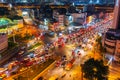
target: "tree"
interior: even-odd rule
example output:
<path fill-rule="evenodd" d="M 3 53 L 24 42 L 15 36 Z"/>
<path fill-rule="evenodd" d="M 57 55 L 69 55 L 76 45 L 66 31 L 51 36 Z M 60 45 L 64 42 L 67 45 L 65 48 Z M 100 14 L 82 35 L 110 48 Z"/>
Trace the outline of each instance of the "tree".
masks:
<path fill-rule="evenodd" d="M 41 77 L 37 80 L 43 80 L 43 77 Z"/>
<path fill-rule="evenodd" d="M 8 16 L 12 17 L 16 16 L 18 14 L 15 8 L 11 8 L 11 10 L 9 12 L 10 15 Z"/>
<path fill-rule="evenodd" d="M 97 45 L 99 45 L 99 49 L 101 53 L 102 51 L 103 53 L 107 51 L 105 49 L 102 45 L 102 37 L 101 36 L 97 36 L 96 43 L 97 41 Z"/>
<path fill-rule="evenodd" d="M 107 80 L 107 76 L 109 72 L 108 66 L 105 66 L 103 62 L 103 60 L 97 61 L 99 60 L 94 60 L 94 58 L 92 58 L 88 60 L 83 64 L 82 68 L 83 74 L 84 72 L 84 77 L 89 80 Z"/>
<path fill-rule="evenodd" d="M 96 45 L 93 47 L 97 49 L 93 49 L 96 50 L 101 57 L 102 58 L 104 59 L 104 54 L 106 51 L 106 47 L 105 49 L 102 45 L 102 37 L 98 35 L 97 34 L 96 43 L 95 41 Z"/>

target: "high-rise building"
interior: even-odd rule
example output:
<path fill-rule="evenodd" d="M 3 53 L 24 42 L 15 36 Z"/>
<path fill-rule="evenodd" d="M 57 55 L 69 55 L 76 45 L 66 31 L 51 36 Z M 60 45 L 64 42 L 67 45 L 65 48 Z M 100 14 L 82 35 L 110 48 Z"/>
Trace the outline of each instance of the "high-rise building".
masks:
<path fill-rule="evenodd" d="M 64 25 L 65 19 L 65 15 L 60 13 L 58 10 L 54 10 L 53 13 L 53 18 L 57 20 L 59 23 L 59 25 Z"/>
<path fill-rule="evenodd" d="M 4 3 L 5 1 L 4 0 L 0 0 L 0 3 Z"/>
<path fill-rule="evenodd" d="M 106 50 L 110 55 L 114 56 L 113 59 L 117 61 L 120 61 L 120 0 L 116 0 L 115 6 L 114 9 L 114 17 L 113 22 L 112 29 L 109 29 L 105 34 L 103 38 L 103 45 L 106 49 Z"/>
<path fill-rule="evenodd" d="M 114 29 L 120 29 L 120 0 L 116 0 L 116 1 L 114 9 L 114 16 L 113 25 L 112 25 Z"/>
<path fill-rule="evenodd" d="M 53 9 L 48 5 L 43 4 L 42 6 L 41 4 L 40 11 L 40 18 L 52 18 L 53 14 Z"/>

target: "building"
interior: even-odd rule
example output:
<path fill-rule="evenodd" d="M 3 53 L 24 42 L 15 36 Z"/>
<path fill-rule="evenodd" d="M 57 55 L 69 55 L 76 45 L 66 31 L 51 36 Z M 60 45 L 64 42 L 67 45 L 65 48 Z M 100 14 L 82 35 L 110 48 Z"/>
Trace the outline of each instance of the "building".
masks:
<path fill-rule="evenodd" d="M 73 16 L 70 15 L 72 14 L 66 14 L 65 17 L 65 25 L 67 26 L 71 23 L 73 22 Z"/>
<path fill-rule="evenodd" d="M 110 29 L 105 33 L 105 34 L 104 38 L 105 36 L 103 44 L 107 51 L 110 55 L 115 55 L 116 56 L 117 54 L 117 57 L 120 57 L 120 30 Z"/>
<path fill-rule="evenodd" d="M 114 9 L 114 16 L 113 25 L 112 25 L 114 29 L 120 29 L 120 23 L 119 25 L 120 21 L 120 0 L 116 0 L 115 6 Z"/>
<path fill-rule="evenodd" d="M 42 4 L 39 11 L 40 18 L 48 18 L 48 19 L 52 18 L 53 14 L 53 9 L 48 5 Z"/>
<path fill-rule="evenodd" d="M 73 22 L 79 23 L 82 24 L 85 22 L 87 14 L 86 16 L 86 13 L 72 13 L 71 15 L 73 18 Z"/>
<path fill-rule="evenodd" d="M 70 23 L 74 22 L 79 24 L 83 24 L 85 22 L 87 14 L 85 13 L 79 13 L 73 12 L 75 13 L 64 12 L 66 11 L 62 12 L 59 12 L 59 10 L 54 10 L 53 13 L 53 18 L 57 20 L 59 23 L 59 25 L 67 25 L 67 27 Z"/>
<path fill-rule="evenodd" d="M 93 4 L 114 4 L 114 0 L 0 0 L 0 3 L 35 3 L 36 4 L 49 3 L 47 4 L 55 2 L 54 3 L 54 4 L 61 5 L 69 4 L 74 3 L 74 5 L 80 5 Z"/>
<path fill-rule="evenodd" d="M 65 18 L 65 15 L 59 15 L 58 18 L 59 25 L 64 25 L 64 24 L 65 20 L 64 22 Z"/>
<path fill-rule="evenodd" d="M 65 23 L 65 15 L 60 13 L 59 12 L 58 10 L 54 10 L 53 13 L 53 18 L 57 20 L 60 26 L 61 24 L 63 26 Z"/>
<path fill-rule="evenodd" d="M 116 61 L 120 61 L 120 0 L 116 0 L 116 2 L 114 10 L 114 17 L 113 22 L 112 29 L 109 29 L 105 34 L 103 37 L 102 45 L 103 45 L 109 55 L 113 56 L 113 59 Z"/>
<path fill-rule="evenodd" d="M 83 12 L 87 12 L 91 14 L 93 14 L 94 13 L 96 9 L 95 10 L 95 5 L 91 4 L 87 5 L 86 4 L 83 8 Z"/>
<path fill-rule="evenodd" d="M 0 53 L 1 53 L 5 50 L 7 49 L 8 45 L 8 40 L 7 35 L 3 34 L 0 34 Z"/>

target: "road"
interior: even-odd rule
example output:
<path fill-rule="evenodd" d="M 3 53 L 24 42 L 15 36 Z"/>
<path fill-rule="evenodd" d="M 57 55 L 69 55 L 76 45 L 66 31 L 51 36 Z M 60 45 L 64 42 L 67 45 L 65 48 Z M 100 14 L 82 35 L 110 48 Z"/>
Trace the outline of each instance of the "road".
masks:
<path fill-rule="evenodd" d="M 79 58 L 76 57 L 76 60 L 71 70 L 70 71 L 66 71 L 63 67 L 59 66 L 61 67 L 56 67 L 52 69 L 48 70 L 48 72 L 47 72 L 43 75 L 46 80 L 47 78 L 47 80 L 52 77 L 55 77 L 59 79 L 60 80 L 80 80 L 81 78 L 81 74 L 80 76 L 81 72 L 81 69 L 80 64 L 83 63 L 83 59 L 85 61 L 86 60 L 90 57 L 86 56 L 85 56 L 86 55 L 90 55 L 88 54 L 87 54 L 89 52 L 86 52 L 86 54 L 85 55 L 83 56 Z M 82 38 L 88 38 L 88 40 L 90 36 L 95 36 L 91 34 L 95 33 L 99 33 L 97 32 L 101 33 L 106 32 L 108 27 L 109 29 L 111 26 L 112 20 L 109 20 L 108 22 L 100 24 L 97 24 L 97 27 L 93 30 L 89 32 L 88 31 L 85 35 L 81 35 L 84 37 Z M 119 69 L 120 67 L 120 66 L 117 66 L 113 65 L 116 67 L 111 66 L 113 67 L 110 67 L 110 69 L 109 80 L 114 80 L 112 78 L 114 77 L 115 78 L 119 77 L 120 73 L 117 69 Z M 72 50 L 75 49 L 76 46 L 73 47 L 72 45 L 68 45 L 66 44 L 63 51 L 65 52 L 66 55 L 67 53 L 67 57 L 71 57 L 71 55 L 70 55 Z M 65 73 L 67 74 L 62 78 L 60 77 L 64 75 L 62 74 Z"/>
<path fill-rule="evenodd" d="M 92 37 L 93 39 L 94 35 L 94 34 L 99 33 L 97 32 L 102 33 L 108 30 L 106 29 L 112 26 L 111 25 L 112 20 L 108 20 L 106 23 L 100 22 L 102 23 L 98 23 L 94 25 L 95 27 L 95 28 L 88 32 L 87 32 L 79 37 L 77 36 L 73 37 L 75 36 L 72 37 L 80 38 L 81 40 L 80 42 L 76 41 L 75 43 L 72 41 L 69 42 L 69 44 L 65 44 L 65 46 L 61 48 L 56 47 L 55 51 L 53 52 L 57 53 L 55 54 L 59 56 L 63 55 L 66 55 L 67 60 L 69 60 L 73 57 L 72 54 L 72 50 L 73 50 L 78 46 L 74 44 L 76 43 L 76 42 L 80 44 L 86 39 L 88 39 Z M 84 55 L 83 53 L 79 59 L 77 55 L 76 58 L 75 56 L 76 60 L 73 65 L 72 69 L 70 71 L 66 71 L 64 68 L 60 67 L 56 67 L 52 69 L 45 73 L 46 74 L 42 76 L 45 76 L 46 79 L 50 78 L 52 76 L 57 75 L 61 80 L 69 80 L 67 79 L 72 80 L 78 80 L 82 77 L 78 75 L 81 74 L 80 64 L 83 63 L 83 59 L 84 61 L 88 59 L 88 57 L 86 56 L 88 52 L 85 51 L 85 53 L 84 50 L 81 50 L 84 52 Z M 67 74 L 61 79 L 61 75 L 62 77 L 65 72 Z M 83 43 L 82 44 L 83 46 Z"/>
<path fill-rule="evenodd" d="M 112 63 L 109 67 L 110 71 L 109 78 L 109 80 L 117 80 L 118 77 L 119 79 L 120 80 L 120 65 L 118 64 Z"/>
<path fill-rule="evenodd" d="M 73 80 L 70 78 L 74 77 L 73 78 L 80 78 L 80 76 L 78 77 L 78 74 L 81 72 L 80 69 L 81 71 L 80 67 L 80 63 L 81 61 L 79 57 L 75 62 L 74 65 L 70 71 L 66 71 L 63 67 L 59 66 L 60 67 L 56 67 L 50 70 L 47 71 L 49 72 L 44 73 L 46 74 L 42 76 L 46 76 L 43 78 L 47 79 L 51 77 L 52 76 L 53 76 L 57 75 L 59 78 L 59 80 Z M 69 58 L 73 57 L 71 53 L 72 51 L 75 47 L 74 45 L 65 45 L 63 48 L 63 52 L 64 50 L 63 55 L 64 53 L 67 57 L 67 59 L 71 59 Z M 66 73 L 65 77 L 61 78 L 62 77 L 64 73 Z M 58 52 L 61 51 L 60 49 Z M 75 76 L 76 74 L 76 77 Z"/>

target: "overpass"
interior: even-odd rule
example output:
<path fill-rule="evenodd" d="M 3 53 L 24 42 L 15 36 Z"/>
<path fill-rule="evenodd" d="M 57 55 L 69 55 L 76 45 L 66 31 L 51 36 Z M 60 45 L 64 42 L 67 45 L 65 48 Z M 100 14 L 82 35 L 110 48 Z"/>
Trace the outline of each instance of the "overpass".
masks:
<path fill-rule="evenodd" d="M 12 5 L 17 9 L 23 9 L 24 8 L 31 9 L 35 8 L 40 9 L 41 6 L 40 5 L 32 4 L 16 4 L 18 3 Z M 114 7 L 115 6 L 102 5 L 93 5 L 95 8 L 95 10 L 99 11 L 99 10 L 112 11 L 113 11 Z M 55 9 L 58 8 L 56 9 L 63 8 L 67 9 L 71 6 L 69 5 L 51 5 L 49 6 L 53 9 Z M 10 9 L 10 5 L 7 3 L 0 3 L 0 7 L 5 7 Z M 79 9 L 83 9 L 84 7 L 84 5 L 76 5 L 78 6 L 74 6 Z"/>

